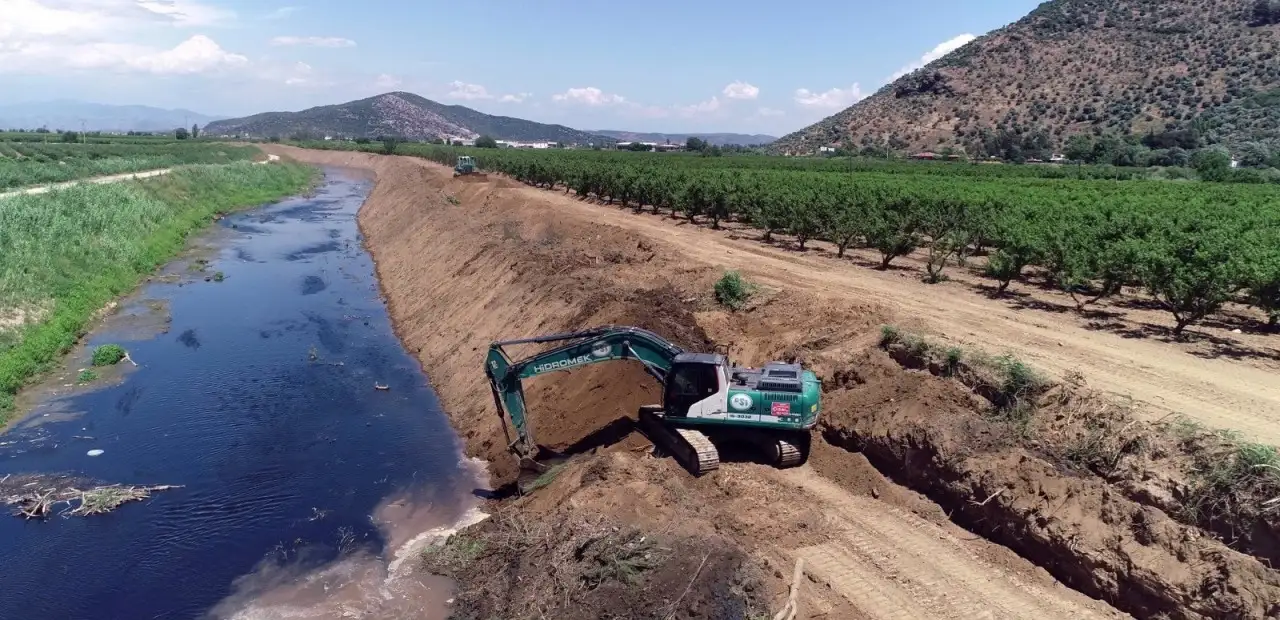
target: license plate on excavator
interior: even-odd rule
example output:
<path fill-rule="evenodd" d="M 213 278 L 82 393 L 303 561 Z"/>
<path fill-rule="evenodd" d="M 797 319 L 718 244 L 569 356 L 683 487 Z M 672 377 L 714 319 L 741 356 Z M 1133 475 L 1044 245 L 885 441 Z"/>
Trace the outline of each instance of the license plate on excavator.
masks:
<path fill-rule="evenodd" d="M 780 417 L 789 416 L 791 413 L 790 403 L 784 402 L 776 402 L 771 404 L 771 416 Z"/>

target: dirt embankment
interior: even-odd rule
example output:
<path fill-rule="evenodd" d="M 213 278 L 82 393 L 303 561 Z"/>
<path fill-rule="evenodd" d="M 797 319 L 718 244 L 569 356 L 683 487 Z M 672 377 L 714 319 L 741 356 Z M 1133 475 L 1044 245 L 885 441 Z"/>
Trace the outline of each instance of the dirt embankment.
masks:
<path fill-rule="evenodd" d="M 516 473 L 481 367 L 489 341 L 613 323 L 644 326 L 694 349 L 726 344 L 735 360 L 755 365 L 773 358 L 803 358 L 827 380 L 826 418 L 809 466 L 784 472 L 745 462 L 727 462 L 713 475 L 693 480 L 670 460 L 650 457 L 645 440 L 630 431 L 637 406 L 658 400 L 652 381 L 637 367 L 601 365 L 540 379 L 527 386 L 535 437 L 548 448 L 579 455 L 525 497 L 494 504 L 494 518 L 470 530 L 428 561 L 433 568 L 461 579 L 460 607 L 475 617 L 770 617 L 785 596 L 795 560 L 805 560 L 800 618 L 951 618 L 986 612 L 992 618 L 1116 617 L 1116 608 L 1142 618 L 1280 618 L 1280 574 L 1153 507 L 1134 501 L 1097 476 L 1067 471 L 1011 436 L 1008 426 L 987 416 L 991 406 L 955 382 L 905 369 L 876 348 L 880 324 L 901 315 L 884 297 L 868 301 L 835 288 L 792 288 L 785 273 L 758 276 L 768 287 L 744 313 L 726 313 L 710 299 L 711 283 L 735 257 L 689 252 L 647 225 L 627 227 L 609 207 L 565 209 L 563 196 L 530 190 L 505 179 L 452 179 L 447 170 L 414 159 L 272 147 L 273 151 L 311 162 L 372 168 L 380 178 L 360 217 L 400 338 L 417 354 L 471 454 L 488 460 L 496 483 L 508 482 Z"/>

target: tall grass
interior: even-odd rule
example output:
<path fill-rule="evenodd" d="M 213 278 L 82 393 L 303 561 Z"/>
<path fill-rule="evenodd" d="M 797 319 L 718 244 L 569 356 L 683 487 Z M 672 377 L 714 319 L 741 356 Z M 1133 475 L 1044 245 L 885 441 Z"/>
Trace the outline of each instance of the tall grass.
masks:
<path fill-rule="evenodd" d="M 226 163 L 250 159 L 259 151 L 253 147 L 235 147 L 224 144 L 197 142 L 181 142 L 165 144 L 124 144 L 0 143 L 0 190 L 100 176 L 171 167 L 176 165 Z"/>
<path fill-rule="evenodd" d="M 0 321 L 22 314 L 37 318 L 0 336 L 0 423 L 11 408 L 13 394 L 34 375 L 48 368 L 80 338 L 93 313 L 112 299 L 133 289 L 142 277 L 168 261 L 183 247 L 187 235 L 209 223 L 214 214 L 254 205 L 299 192 L 311 182 L 313 170 L 304 166 L 239 164 L 184 167 L 167 176 L 136 182 L 74 187 L 45 194 L 0 200 Z"/>

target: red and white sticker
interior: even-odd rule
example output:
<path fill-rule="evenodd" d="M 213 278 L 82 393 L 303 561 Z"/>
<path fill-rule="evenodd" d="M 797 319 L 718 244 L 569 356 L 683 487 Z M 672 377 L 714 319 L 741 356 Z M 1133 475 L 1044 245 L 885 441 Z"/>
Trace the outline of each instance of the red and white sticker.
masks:
<path fill-rule="evenodd" d="M 784 402 L 775 402 L 771 404 L 771 415 L 780 417 L 790 415 L 791 411 L 790 403 Z"/>

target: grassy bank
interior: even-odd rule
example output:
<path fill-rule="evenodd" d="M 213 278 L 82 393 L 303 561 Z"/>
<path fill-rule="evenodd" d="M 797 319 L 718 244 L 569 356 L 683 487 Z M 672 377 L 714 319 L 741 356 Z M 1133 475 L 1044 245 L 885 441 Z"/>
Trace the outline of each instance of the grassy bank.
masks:
<path fill-rule="evenodd" d="M 312 182 L 314 170 L 306 166 L 238 164 L 182 168 L 167 176 L 145 181 L 76 187 L 41 195 L 16 197 L 0 201 L 0 425 L 12 415 L 13 396 L 29 379 L 53 365 L 83 334 L 94 313 L 112 299 L 133 289 L 143 277 L 165 263 L 184 247 L 186 237 L 209 223 L 215 214 L 254 205 L 299 192 Z"/>
<path fill-rule="evenodd" d="M 209 164 L 223 164 L 249 160 L 261 152 L 256 148 L 215 143 L 181 142 L 149 144 L 8 143 L 0 142 L 0 190 L 5 190 L 92 177 L 164 168 L 180 165 Z"/>

